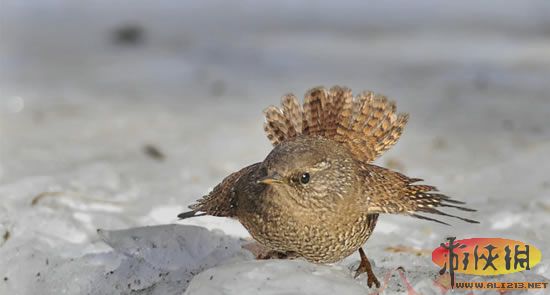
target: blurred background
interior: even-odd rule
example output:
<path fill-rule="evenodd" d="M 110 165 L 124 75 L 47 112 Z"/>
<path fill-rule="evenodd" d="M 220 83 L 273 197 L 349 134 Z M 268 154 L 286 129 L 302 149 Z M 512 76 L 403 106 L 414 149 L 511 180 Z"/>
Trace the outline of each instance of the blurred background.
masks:
<path fill-rule="evenodd" d="M 96 228 L 116 229 L 177 222 L 175 216 L 231 172 L 263 159 L 271 148 L 262 131 L 262 110 L 290 91 L 301 97 L 311 86 L 343 84 L 358 92 L 366 89 L 385 94 L 397 102 L 398 110 L 412 115 L 401 141 L 377 163 L 437 185 L 442 191 L 480 210 L 469 217 L 483 221 L 481 226 L 459 225 L 449 228 L 403 217 L 384 216 L 367 247 L 384 255 L 384 248 L 397 242 L 432 250 L 447 233 L 461 237 L 496 236 L 533 242 L 543 253 L 550 251 L 542 230 L 549 226 L 550 156 L 550 1 L 529 1 L 351 1 L 344 3 L 328 1 L 145 1 L 0 0 L 0 238 L 0 263 L 19 263 L 25 256 L 7 259 L 13 251 L 44 252 L 63 257 L 75 257 L 107 249 L 97 236 Z M 219 217 L 188 221 L 243 238 L 246 230 Z M 20 267 L 9 270 L 17 277 L 34 276 Z M 537 271 L 548 278 L 550 270 L 547 262 Z"/>

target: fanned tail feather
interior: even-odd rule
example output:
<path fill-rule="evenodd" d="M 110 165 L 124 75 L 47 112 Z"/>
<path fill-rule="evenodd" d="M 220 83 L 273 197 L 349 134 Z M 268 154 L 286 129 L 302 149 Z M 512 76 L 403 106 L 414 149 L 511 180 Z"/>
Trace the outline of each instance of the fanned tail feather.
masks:
<path fill-rule="evenodd" d="M 328 90 L 322 87 L 313 88 L 306 93 L 303 106 L 299 104 L 297 98 L 290 94 L 283 97 L 281 107 L 270 106 L 264 111 L 266 119 L 264 126 L 267 135 L 272 144 L 276 145 L 286 140 L 290 140 L 301 135 L 320 136 L 334 140 L 347 146 L 357 159 L 366 162 L 371 162 L 396 143 L 399 138 L 408 119 L 408 115 L 403 113 L 397 114 L 395 103 L 390 101 L 385 97 L 371 92 L 363 92 L 354 99 L 350 88 L 335 86 Z"/>

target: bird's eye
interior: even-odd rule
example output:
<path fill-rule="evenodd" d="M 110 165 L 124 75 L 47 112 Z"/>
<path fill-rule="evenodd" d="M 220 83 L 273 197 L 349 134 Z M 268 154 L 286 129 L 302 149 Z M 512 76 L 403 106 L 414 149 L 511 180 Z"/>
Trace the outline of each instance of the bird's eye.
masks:
<path fill-rule="evenodd" d="M 307 184 L 309 182 L 310 178 L 310 177 L 309 173 L 305 172 L 307 173 L 303 173 L 300 177 L 300 182 L 303 184 Z"/>

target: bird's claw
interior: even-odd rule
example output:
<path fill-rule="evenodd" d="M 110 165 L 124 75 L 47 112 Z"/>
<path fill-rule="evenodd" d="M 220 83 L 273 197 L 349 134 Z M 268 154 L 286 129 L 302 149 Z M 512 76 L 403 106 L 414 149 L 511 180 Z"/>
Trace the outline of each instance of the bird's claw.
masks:
<path fill-rule="evenodd" d="M 366 272 L 368 277 L 367 284 L 370 289 L 373 285 L 373 284 L 377 287 L 375 288 L 380 288 L 380 283 L 376 277 L 372 269 L 370 262 L 367 257 L 363 249 L 359 248 L 359 252 L 361 260 L 359 265 L 354 276 L 354 278 L 356 278 L 361 274 Z"/>
<path fill-rule="evenodd" d="M 354 278 L 356 278 L 363 273 L 367 272 L 367 286 L 372 289 L 373 284 L 377 287 L 375 288 L 380 288 L 381 285 L 371 268 L 371 266 L 368 260 L 362 260 L 355 272 Z"/>
<path fill-rule="evenodd" d="M 370 289 L 371 288 L 373 284 L 373 282 L 376 287 L 376 288 L 380 288 L 381 285 L 377 278 L 373 275 L 375 274 L 369 274 L 368 277 L 367 285 Z"/>

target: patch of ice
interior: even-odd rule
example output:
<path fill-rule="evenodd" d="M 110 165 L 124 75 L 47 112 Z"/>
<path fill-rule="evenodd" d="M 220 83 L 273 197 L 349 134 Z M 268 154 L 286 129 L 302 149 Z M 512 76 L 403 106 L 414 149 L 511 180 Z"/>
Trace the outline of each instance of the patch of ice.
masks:
<path fill-rule="evenodd" d="M 241 248 L 241 244 L 237 239 L 233 239 L 217 231 L 210 231 L 200 227 L 180 225 L 164 225 L 113 231 L 98 230 L 99 236 L 109 245 L 117 251 L 143 260 L 162 269 L 175 270 L 183 267 L 190 270 L 198 269 L 206 265 L 214 265 L 228 257 L 233 257 L 237 253 L 245 253 Z"/>
<path fill-rule="evenodd" d="M 255 294 L 310 294 L 314 295 L 327 294 L 366 294 L 367 290 L 356 281 L 352 279 L 348 271 L 334 266 L 318 265 L 299 260 L 272 260 L 268 261 L 250 261 L 238 263 L 228 264 L 206 270 L 195 277 L 184 294 L 190 295 Z"/>
<path fill-rule="evenodd" d="M 73 258 L 62 258 L 48 253 L 52 252 L 49 246 L 37 243 L 32 247 L 12 247 L 4 253 L 9 255 L 8 259 L 2 260 L 0 266 L 8 282 L 0 283 L 0 293 L 5 294 L 166 294 L 182 294 L 192 277 L 203 270 L 223 263 L 251 259 L 251 255 L 241 248 L 241 241 L 227 236 L 215 231 L 213 232 L 200 227 L 179 225 L 164 225 L 113 231 L 99 230 L 99 235 L 113 250 L 100 253 L 95 253 Z"/>

